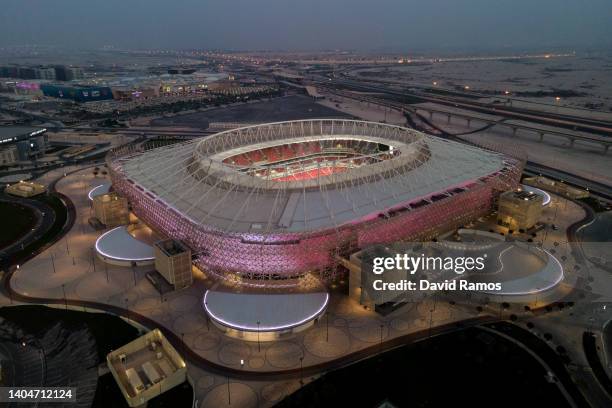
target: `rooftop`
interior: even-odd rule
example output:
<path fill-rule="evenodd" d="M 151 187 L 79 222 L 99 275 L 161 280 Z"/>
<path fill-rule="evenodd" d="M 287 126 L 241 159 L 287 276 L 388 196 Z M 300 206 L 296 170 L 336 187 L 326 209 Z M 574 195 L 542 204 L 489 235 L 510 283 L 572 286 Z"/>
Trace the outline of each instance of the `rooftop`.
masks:
<path fill-rule="evenodd" d="M 47 129 L 37 127 L 21 126 L 2 126 L 0 129 L 0 144 L 18 140 L 19 139 L 23 139 L 34 136 L 37 134 L 44 133 Z"/>
<path fill-rule="evenodd" d="M 329 294 L 323 292 L 307 293 L 273 294 L 269 293 L 261 294 L 239 293 L 225 292 L 209 290 L 205 294 L 203 302 L 205 309 L 212 319 L 225 326 L 244 331 L 277 331 L 299 326 L 316 318 L 325 311 L 329 298 Z"/>
<path fill-rule="evenodd" d="M 186 366 L 183 359 L 158 329 L 156 329 L 113 351 L 107 355 L 107 364 L 129 405 L 134 406 L 140 406 L 148 400 L 185 381 L 186 375 Z"/>
<path fill-rule="evenodd" d="M 169 207 L 174 208 L 197 224 L 208 225 L 225 232 L 296 232 L 313 231 L 336 227 L 364 218 L 377 216 L 382 212 L 441 193 L 479 183 L 479 179 L 498 172 L 506 166 L 508 158 L 502 155 L 470 146 L 423 134 L 407 128 L 377 123 L 337 119 L 288 121 L 230 130 L 205 138 L 151 150 L 115 162 L 115 166 L 130 180 Z M 374 142 L 383 141 L 401 151 L 391 159 L 318 178 L 289 182 L 272 182 L 245 174 L 226 164 L 222 160 L 239 152 L 266 144 L 272 146 L 304 140 L 317 140 L 326 138 L 361 139 Z"/>

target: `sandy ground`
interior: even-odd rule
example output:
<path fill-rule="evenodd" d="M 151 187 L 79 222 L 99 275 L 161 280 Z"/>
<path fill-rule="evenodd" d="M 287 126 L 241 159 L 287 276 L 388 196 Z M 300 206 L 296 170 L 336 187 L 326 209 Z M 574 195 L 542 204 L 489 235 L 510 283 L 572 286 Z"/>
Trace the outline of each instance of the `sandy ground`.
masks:
<path fill-rule="evenodd" d="M 496 126 L 485 131 L 463 136 L 466 140 L 475 141 L 486 140 L 510 146 L 519 146 L 527 151 L 528 160 L 565 171 L 600 182 L 612 185 L 612 149 L 605 155 L 601 145 L 577 141 L 573 148 L 569 148 L 569 141 L 563 138 L 545 136 L 544 141 L 540 143 L 538 133 L 518 130 L 516 137 L 512 136 L 511 128 Z M 465 119 L 451 118 L 450 123 L 445 115 L 434 115 L 432 122 L 441 128 L 451 133 L 467 132 L 486 125 L 474 119 L 468 129 Z"/>
<path fill-rule="evenodd" d="M 510 91 L 510 95 L 527 102 L 516 102 L 530 105 L 544 103 L 552 105 L 555 110 L 555 105 L 584 108 L 587 103 L 597 104 L 596 109 L 606 112 L 600 119 L 610 120 L 612 116 L 612 83 L 609 79 L 612 74 L 612 55 L 604 54 L 581 54 L 576 56 L 518 60 L 456 61 L 428 64 L 403 64 L 387 68 L 373 67 L 354 70 L 350 73 L 354 78 L 390 81 L 405 84 L 415 84 L 431 86 L 435 80 L 439 87 L 449 89 L 467 86 L 473 91 L 482 92 L 490 91 L 500 93 L 496 98 L 501 99 L 504 91 Z M 555 94 L 567 90 L 577 92 L 576 96 L 563 97 L 557 104 Z M 515 95 L 521 92 L 540 92 L 548 93 L 540 97 Z"/>
<path fill-rule="evenodd" d="M 399 125 L 406 125 L 406 120 L 402 113 L 392 110 L 384 109 L 378 105 L 374 105 L 363 102 L 361 103 L 355 100 L 334 96 L 328 96 L 324 99 L 318 102 L 321 105 L 335 109 L 367 121 L 381 122 Z"/>

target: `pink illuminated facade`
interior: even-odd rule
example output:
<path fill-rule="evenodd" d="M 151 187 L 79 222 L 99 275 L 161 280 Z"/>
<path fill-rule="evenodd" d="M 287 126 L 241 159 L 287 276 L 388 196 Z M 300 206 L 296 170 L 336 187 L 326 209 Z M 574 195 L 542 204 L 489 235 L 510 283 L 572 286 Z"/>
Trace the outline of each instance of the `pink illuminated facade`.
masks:
<path fill-rule="evenodd" d="M 334 269 L 336 258 L 373 244 L 388 243 L 402 239 L 415 240 L 431 239 L 443 232 L 460 226 L 490 211 L 497 195 L 518 185 L 523 165 L 522 160 L 492 152 L 436 140 L 408 129 L 364 122 L 334 120 L 316 121 L 316 135 L 303 130 L 312 125 L 312 120 L 263 125 L 269 128 L 227 131 L 203 140 L 178 144 L 161 152 L 125 148 L 112 152 L 107 158 L 114 189 L 128 198 L 135 215 L 161 235 L 181 240 L 192 249 L 199 267 L 225 279 L 239 275 L 243 281 L 264 284 L 266 279 L 279 281 L 298 277 L 309 271 L 319 271 L 325 278 L 326 272 Z M 225 174 L 210 164 L 225 166 L 228 158 L 251 147 L 287 145 L 287 138 L 294 146 L 304 139 L 311 143 L 320 143 L 324 154 L 330 143 L 317 141 L 333 137 L 333 165 L 338 166 L 341 151 L 345 156 L 347 171 L 323 177 L 315 184 L 308 180 L 285 183 L 287 175 L 276 169 L 283 157 L 270 164 L 264 159 L 247 169 L 231 167 Z M 368 143 L 379 143 L 384 134 L 388 143 L 382 147 L 386 158 L 375 161 L 372 167 L 387 166 L 377 173 L 363 173 L 371 164 L 364 165 L 354 138 L 369 138 Z M 459 161 L 485 157 L 488 163 L 475 165 L 473 170 L 461 172 L 453 163 L 444 163 L 458 156 Z M 265 171 L 267 175 L 277 172 L 284 178 L 264 184 L 252 174 Z M 165 167 L 147 164 L 175 154 Z M 326 161 L 318 156 L 316 161 L 309 155 L 307 163 Z M 284 171 L 289 172 L 297 166 L 294 160 Z M 182 160 L 185 165 L 173 169 L 173 164 Z M 255 133 L 265 130 L 270 137 Z M 175 173 L 183 177 L 172 182 Z M 470 163 L 463 163 L 466 169 L 471 169 Z M 248 177 L 255 179 L 250 186 Z"/>

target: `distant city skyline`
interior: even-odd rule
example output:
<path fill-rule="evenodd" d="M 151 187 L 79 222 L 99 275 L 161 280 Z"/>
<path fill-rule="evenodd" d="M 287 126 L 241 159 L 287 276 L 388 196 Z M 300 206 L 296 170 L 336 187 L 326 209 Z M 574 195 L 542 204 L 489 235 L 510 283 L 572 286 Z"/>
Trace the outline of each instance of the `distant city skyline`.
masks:
<path fill-rule="evenodd" d="M 263 0 L 256 2 L 246 0 L 226 1 L 187 0 L 171 3 L 160 0 L 85 2 L 74 0 L 55 2 L 40 0 L 4 0 L 0 10 L 0 48 L 32 44 L 60 46 L 74 48 L 97 48 L 105 46 L 136 49 L 187 48 L 243 50 L 327 50 L 336 49 L 364 51 L 487 50 L 556 48 L 601 49 L 612 46 L 612 9 L 609 0 L 591 0 L 587 2 L 540 0 L 491 1 L 487 0 L 437 0 L 426 2 L 407 0 L 385 0 L 377 3 L 365 0 L 314 0 L 306 2 L 295 2 L 283 0 Z"/>

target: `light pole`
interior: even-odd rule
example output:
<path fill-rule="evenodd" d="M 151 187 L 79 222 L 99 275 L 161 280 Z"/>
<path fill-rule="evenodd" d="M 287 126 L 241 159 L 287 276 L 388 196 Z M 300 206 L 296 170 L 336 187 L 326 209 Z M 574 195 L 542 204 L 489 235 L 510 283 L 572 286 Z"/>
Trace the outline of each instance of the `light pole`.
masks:
<path fill-rule="evenodd" d="M 258 348 L 258 352 L 261 352 L 260 343 L 260 321 L 257 321 L 257 336 Z"/>
<path fill-rule="evenodd" d="M 384 324 L 380 324 L 380 339 L 379 350 L 379 354 L 382 354 L 382 350 L 383 336 L 383 332 Z"/>
<path fill-rule="evenodd" d="M 326 314 L 326 341 L 329 342 L 329 311 L 327 311 Z"/>
<path fill-rule="evenodd" d="M 137 286 L 137 282 L 136 271 L 136 263 L 137 262 L 133 261 L 131 263 L 133 273 L 134 285 L 135 286 Z"/>
<path fill-rule="evenodd" d="M 304 357 L 303 355 L 299 358 L 300 362 L 300 384 L 303 385 L 303 361 Z"/>
<path fill-rule="evenodd" d="M 231 405 L 231 395 L 230 384 L 230 380 L 229 376 L 227 376 L 227 380 L 228 398 L 228 405 Z"/>
<path fill-rule="evenodd" d="M 64 299 L 65 306 L 65 310 L 67 310 L 67 302 L 65 290 L 65 284 L 60 285 L 62 286 L 62 290 Z"/>

